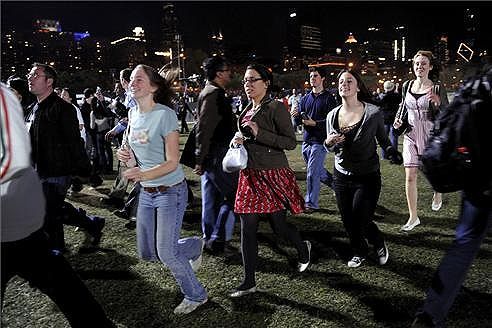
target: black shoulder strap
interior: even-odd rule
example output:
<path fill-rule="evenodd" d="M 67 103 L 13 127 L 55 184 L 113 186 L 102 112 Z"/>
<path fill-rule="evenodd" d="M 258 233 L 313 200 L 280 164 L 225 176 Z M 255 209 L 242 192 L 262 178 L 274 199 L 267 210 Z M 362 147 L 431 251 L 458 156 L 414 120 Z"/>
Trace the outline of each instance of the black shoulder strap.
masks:
<path fill-rule="evenodd" d="M 409 89 L 410 91 L 413 84 L 414 80 L 408 80 L 408 81 L 404 83 L 402 93 L 402 97 L 404 101 L 404 97 L 406 97 L 406 95 Z"/>
<path fill-rule="evenodd" d="M 408 91 L 412 87 L 414 80 L 408 80 L 403 84 L 402 89 L 402 98 L 401 102 L 400 107 L 397 113 L 397 118 L 401 119 L 400 120 L 404 117 L 406 113 L 405 98 Z"/>

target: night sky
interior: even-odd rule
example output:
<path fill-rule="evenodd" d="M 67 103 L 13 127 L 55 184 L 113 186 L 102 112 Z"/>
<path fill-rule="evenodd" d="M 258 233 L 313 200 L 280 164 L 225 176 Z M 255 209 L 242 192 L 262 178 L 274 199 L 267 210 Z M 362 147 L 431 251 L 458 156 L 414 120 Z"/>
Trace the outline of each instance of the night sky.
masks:
<path fill-rule="evenodd" d="M 442 32 L 448 32 L 450 44 L 453 48 L 460 39 L 463 28 L 463 8 L 479 8 L 480 20 L 480 37 L 483 44 L 492 45 L 492 2 L 419 2 L 367 2 L 174 2 L 180 30 L 187 48 L 198 48 L 207 49 L 208 37 L 214 32 L 221 30 L 229 46 L 234 46 L 256 50 L 259 56 L 277 57 L 286 37 L 286 23 L 290 8 L 297 8 L 298 17 L 307 17 L 307 21 L 322 27 L 325 48 L 341 47 L 349 32 L 353 32 L 356 37 L 371 24 L 378 23 L 384 26 L 391 26 L 402 23 L 409 27 L 408 41 L 410 48 L 428 48 L 434 43 L 434 39 Z M 1 1 L 2 29 L 14 27 L 20 30 L 30 30 L 34 18 L 46 18 L 59 20 L 64 31 L 88 31 L 94 36 L 116 38 L 128 35 L 134 26 L 143 26 L 149 39 L 158 32 L 160 28 L 163 2 L 77 2 L 73 1 L 47 2 L 15 2 Z"/>

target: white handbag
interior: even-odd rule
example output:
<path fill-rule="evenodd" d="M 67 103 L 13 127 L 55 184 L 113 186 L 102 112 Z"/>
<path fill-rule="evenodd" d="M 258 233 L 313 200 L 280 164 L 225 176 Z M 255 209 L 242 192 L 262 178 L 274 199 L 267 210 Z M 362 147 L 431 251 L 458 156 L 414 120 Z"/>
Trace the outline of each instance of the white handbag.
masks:
<path fill-rule="evenodd" d="M 230 173 L 238 171 L 247 167 L 248 158 L 248 154 L 246 148 L 241 144 L 236 144 L 231 141 L 230 146 L 226 154 L 223 159 L 222 163 L 222 167 L 224 172 Z"/>

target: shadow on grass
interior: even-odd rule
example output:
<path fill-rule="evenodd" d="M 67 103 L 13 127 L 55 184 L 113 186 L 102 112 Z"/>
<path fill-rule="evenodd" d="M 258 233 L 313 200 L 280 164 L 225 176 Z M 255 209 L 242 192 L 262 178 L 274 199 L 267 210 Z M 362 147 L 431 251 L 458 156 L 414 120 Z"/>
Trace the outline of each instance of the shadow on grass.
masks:
<path fill-rule="evenodd" d="M 372 285 L 355 279 L 348 273 L 337 272 L 315 271 L 311 269 L 301 274 L 296 272 L 292 266 L 285 263 L 259 257 L 258 262 L 258 272 L 280 274 L 292 280 L 300 279 L 314 282 L 313 285 L 322 284 L 345 294 L 349 294 L 370 309 L 370 312 L 374 314 L 374 319 L 385 326 L 400 327 L 409 325 L 416 309 L 421 299 L 389 291 L 385 288 Z M 260 305 L 262 300 L 281 305 L 285 305 L 304 312 L 310 316 L 329 321 L 335 321 L 345 327 L 358 327 L 362 324 L 356 318 L 322 308 L 320 308 L 286 299 L 265 292 L 243 298 L 247 301 L 238 302 L 236 307 L 255 305 L 247 311 L 255 311 L 263 309 Z M 415 267 L 406 269 L 401 273 L 410 276 L 423 271 Z M 426 275 L 418 279 L 419 285 L 430 282 L 430 279 Z M 385 269 L 395 271 L 392 266 Z M 428 273 L 432 270 L 425 268 Z M 412 274 L 411 270 L 417 272 Z"/>
<path fill-rule="evenodd" d="M 335 279 L 325 280 L 330 287 L 351 295 L 356 298 L 363 304 L 369 308 L 374 317 L 374 320 L 388 327 L 404 327 L 409 326 L 413 317 L 414 311 L 421 300 L 417 297 L 413 297 L 401 294 L 395 294 L 395 291 L 390 292 L 386 289 L 381 287 L 367 284 L 362 281 L 354 279 L 351 275 L 346 274 Z"/>
<path fill-rule="evenodd" d="M 309 316 L 318 318 L 322 320 L 330 321 L 334 321 L 341 324 L 345 327 L 356 327 L 356 322 L 353 318 L 338 312 L 295 301 L 275 295 L 271 293 L 263 291 L 258 291 L 258 292 L 249 296 L 233 300 L 233 309 L 237 311 L 244 311 L 245 308 L 254 313 L 263 312 L 267 309 L 267 313 L 271 315 L 275 310 L 271 304 L 278 306 L 285 306 L 303 312 Z"/>
<path fill-rule="evenodd" d="M 410 247 L 421 248 L 426 248 L 430 250 L 437 250 L 446 251 L 451 245 L 454 238 L 454 233 L 452 234 L 430 231 L 413 231 L 409 233 L 402 232 L 397 234 L 385 234 L 385 239 L 393 243 L 403 245 Z M 492 258 L 492 252 L 488 250 L 482 248 L 477 256 L 479 258 Z"/>
<path fill-rule="evenodd" d="M 170 322 L 170 316 L 174 307 L 181 301 L 181 293 L 162 289 L 151 283 L 131 270 L 131 267 L 140 261 L 136 258 L 121 254 L 115 251 L 107 251 L 73 256 L 68 259 L 74 268 L 85 282 L 95 297 L 104 308 L 109 318 L 116 323 L 122 324 L 126 327 L 164 327 Z"/>
<path fill-rule="evenodd" d="M 351 251 L 348 244 L 333 238 L 338 237 L 345 237 L 345 233 L 334 228 L 335 229 L 323 230 L 307 231 L 305 230 L 300 232 L 303 240 L 308 240 L 312 243 L 311 260 L 312 263 L 317 263 L 321 259 L 330 259 L 334 258 L 349 259 L 351 256 Z M 297 266 L 297 254 L 294 252 L 287 251 L 285 246 L 291 247 L 282 239 L 272 233 L 259 232 L 257 235 L 258 243 L 266 244 L 274 252 L 283 256 L 287 256 L 293 267 Z"/>
<path fill-rule="evenodd" d="M 448 327 L 458 327 L 458 323 L 463 324 L 463 318 L 468 318 L 472 313 L 474 321 L 482 321 L 484 325 L 477 325 L 474 327 L 490 327 L 490 323 L 492 320 L 492 313 L 490 310 L 490 304 L 492 304 L 492 295 L 487 293 L 483 293 L 479 291 L 470 289 L 463 286 L 455 301 L 450 311 L 448 323 Z M 467 325 L 467 327 L 472 327 L 472 325 Z"/>
<path fill-rule="evenodd" d="M 371 285 L 362 281 L 354 280 L 351 275 L 342 273 L 317 272 L 310 270 L 302 274 L 303 280 L 311 280 L 326 284 L 330 287 L 352 295 L 369 308 L 374 315 L 374 320 L 388 327 L 400 327 L 410 324 L 416 310 L 422 301 L 420 297 L 414 297 L 389 291 L 385 288 Z M 403 278 L 406 284 L 414 287 L 423 292 L 429 287 L 435 267 L 414 263 L 408 263 L 392 259 L 384 266 L 375 269 L 389 271 Z M 259 233 L 258 238 L 259 242 L 267 244 L 274 252 L 289 258 L 289 264 L 260 257 L 258 261 L 258 272 L 280 274 L 292 280 L 300 278 L 300 274 L 295 271 L 296 260 L 282 247 L 277 243 L 274 234 Z M 332 238 L 337 235 L 326 231 L 304 231 L 303 235 L 313 242 L 313 263 L 320 259 L 320 255 L 329 258 L 335 256 L 348 259 L 350 252 L 348 244 Z M 471 299 L 469 295 L 460 296 L 461 299 L 468 297 L 470 303 L 477 302 L 487 314 L 486 308 L 492 299 L 491 295 L 484 293 L 472 292 L 475 298 Z M 415 243 L 420 247 L 426 247 L 434 249 L 438 247 L 449 246 L 449 243 L 441 242 L 431 242 L 426 245 L 422 245 L 422 240 L 414 240 L 410 243 Z M 486 322 L 492 316 L 488 314 L 479 316 L 479 320 Z M 393 242 L 398 239 L 406 240 L 404 236 L 390 236 Z M 370 270 L 370 265 L 377 266 L 375 259 L 366 263 Z M 316 316 L 301 306 L 300 310 L 308 312 L 312 316 Z M 468 311 L 473 312 L 478 311 L 475 306 Z M 462 314 L 467 314 L 461 309 Z M 293 304 L 285 304 L 293 307 Z M 347 324 L 347 320 L 341 322 Z"/>
<path fill-rule="evenodd" d="M 306 172 L 305 170 L 301 171 L 296 171 L 298 170 L 294 171 L 296 178 L 297 181 L 306 181 Z"/>
<path fill-rule="evenodd" d="M 344 229 L 342 224 L 311 215 L 309 217 L 310 223 L 323 228 L 309 231 L 305 230 L 300 232 L 304 239 L 307 239 L 315 243 L 313 248 L 319 258 L 326 257 L 321 253 L 328 252 L 332 249 L 343 260 L 351 258 L 351 252 L 348 243 L 348 237 Z M 454 237 L 454 232 L 455 224 L 453 224 L 453 228 L 449 230 L 430 231 L 417 228 L 410 232 L 402 232 L 398 228 L 391 231 L 383 231 L 384 238 L 391 243 L 419 249 L 424 248 L 431 250 L 438 250 L 445 251 L 449 248 Z M 480 258 L 492 258 L 492 252 L 482 248 L 477 257 Z M 341 238 L 347 242 L 341 242 L 337 240 L 333 240 L 334 237 Z M 490 243 L 490 239 L 486 239 L 483 244 Z M 298 218 L 292 221 L 299 221 L 302 225 L 302 220 Z M 391 223 L 385 219 L 384 223 Z"/>
<path fill-rule="evenodd" d="M 101 203 L 100 198 L 102 198 L 98 195 L 92 195 L 83 193 L 79 193 L 75 195 L 67 195 L 66 199 L 72 201 L 83 204 L 93 207 L 104 209 L 112 210 L 117 209 L 116 207 L 107 205 Z M 109 193 L 109 188 L 108 191 Z"/>

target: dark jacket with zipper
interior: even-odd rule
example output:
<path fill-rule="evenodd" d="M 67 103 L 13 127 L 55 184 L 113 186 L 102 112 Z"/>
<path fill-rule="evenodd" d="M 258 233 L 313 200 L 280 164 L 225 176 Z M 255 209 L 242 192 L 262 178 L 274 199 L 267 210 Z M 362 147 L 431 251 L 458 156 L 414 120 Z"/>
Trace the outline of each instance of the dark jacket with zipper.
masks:
<path fill-rule="evenodd" d="M 89 164 L 80 134 L 78 122 L 75 111 L 73 106 L 62 99 L 53 92 L 45 99 L 39 103 L 35 103 L 28 107 L 27 119 L 35 109 L 35 115 L 29 131 L 31 139 L 32 153 L 32 160 L 37 172 L 41 178 L 75 175 L 81 173 L 86 173 L 85 170 L 91 170 L 86 166 Z"/>
<path fill-rule="evenodd" d="M 270 98 L 264 98 L 261 102 L 259 107 L 253 115 L 251 120 L 258 124 L 258 133 L 256 137 L 252 137 L 248 131 L 241 126 L 241 122 L 246 113 L 253 107 L 251 102 L 242 112 L 238 120 L 238 128 L 246 138 L 244 144 L 248 152 L 248 161 L 247 168 L 260 169 L 268 169 L 288 167 L 288 161 L 284 150 L 292 150 L 296 148 L 296 139 L 289 112 L 286 111 L 283 104 Z"/>
<path fill-rule="evenodd" d="M 386 151 L 392 146 L 384 128 L 384 122 L 382 113 L 375 105 L 368 103 L 364 103 L 364 112 L 360 126 L 350 147 L 345 147 L 339 144 L 327 148 L 327 150 L 335 153 L 335 169 L 343 174 L 360 176 L 374 173 L 379 171 L 380 167 L 379 158 L 377 152 L 377 143 Z M 338 114 L 342 106 L 342 104 L 331 111 L 327 116 L 326 125 L 327 135 L 334 133 L 339 133 L 335 127 L 335 120 L 338 120 Z"/>
<path fill-rule="evenodd" d="M 235 119 L 230 101 L 226 97 L 225 90 L 220 87 L 213 82 L 207 81 L 206 85 L 200 93 L 197 106 L 198 114 L 198 121 L 195 126 L 196 132 L 195 156 L 196 164 L 208 166 L 213 166 L 222 161 L 222 159 L 227 151 L 228 145 L 235 133 Z"/>

